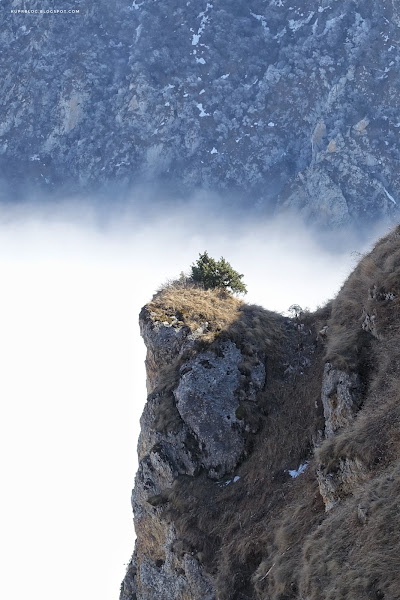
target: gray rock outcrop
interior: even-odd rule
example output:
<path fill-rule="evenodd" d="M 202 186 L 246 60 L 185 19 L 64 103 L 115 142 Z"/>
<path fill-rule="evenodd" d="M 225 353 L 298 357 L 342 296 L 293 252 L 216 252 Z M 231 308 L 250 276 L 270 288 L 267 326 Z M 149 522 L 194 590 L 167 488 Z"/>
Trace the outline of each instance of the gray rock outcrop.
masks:
<path fill-rule="evenodd" d="M 354 493 L 357 488 L 369 478 L 364 464 L 358 459 L 351 459 L 347 457 L 338 460 L 333 467 L 327 473 L 323 468 L 317 469 L 317 475 L 320 493 L 324 502 L 326 511 L 330 511 L 335 505 L 346 497 Z"/>
<path fill-rule="evenodd" d="M 357 373 L 349 374 L 345 372 L 334 368 L 330 363 L 326 363 L 323 375 L 321 397 L 324 411 L 325 423 L 325 436 L 330 437 L 334 432 L 350 423 L 359 407 L 360 395 L 360 380 Z"/>
<path fill-rule="evenodd" d="M 146 361 L 149 396 L 141 418 L 141 431 L 138 444 L 139 466 L 132 495 L 132 500 L 137 538 L 136 548 L 121 589 L 121 600 L 151 600 L 158 597 L 164 600 L 216 599 L 215 587 L 211 577 L 205 573 L 195 556 L 187 552 L 176 552 L 178 540 L 173 522 L 162 518 L 163 506 L 168 505 L 168 495 L 173 488 L 174 482 L 179 476 L 193 476 L 204 469 L 210 478 L 217 480 L 234 471 L 246 452 L 246 437 L 251 428 L 245 424 L 239 408 L 245 396 L 249 402 L 256 402 L 257 393 L 264 387 L 266 374 L 264 363 L 254 355 L 252 368 L 241 368 L 245 358 L 233 341 L 222 341 L 214 346 L 212 351 L 198 351 L 190 358 L 185 357 L 206 327 L 205 323 L 192 333 L 189 328 L 179 324 L 177 320 L 167 316 L 163 322 L 156 313 L 144 307 L 140 320 L 141 334 L 147 345 L 147 357 Z M 170 384 L 167 392 L 163 387 L 166 367 L 170 370 L 168 374 Z"/>

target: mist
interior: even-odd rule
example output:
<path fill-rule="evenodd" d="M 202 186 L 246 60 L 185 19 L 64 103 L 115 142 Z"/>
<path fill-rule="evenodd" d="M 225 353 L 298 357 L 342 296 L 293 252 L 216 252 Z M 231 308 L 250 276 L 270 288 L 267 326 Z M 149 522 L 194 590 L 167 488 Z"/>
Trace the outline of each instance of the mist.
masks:
<path fill-rule="evenodd" d="M 0 386 L 3 408 L 1 443 L 3 468 L 1 505 L 2 557 L 3 573 L 0 589 L 2 598 L 18 600 L 26 594 L 42 600 L 115 599 L 134 545 L 130 495 L 136 468 L 136 447 L 140 415 L 146 398 L 144 363 L 145 352 L 137 322 L 140 308 L 164 282 L 188 271 L 200 252 L 206 250 L 215 258 L 225 257 L 241 274 L 249 290 L 245 300 L 284 313 L 293 303 L 312 310 L 334 296 L 362 253 L 383 231 L 378 227 L 360 239 L 354 232 L 323 238 L 296 219 L 267 217 L 263 219 L 235 213 L 229 219 L 221 210 L 213 211 L 213 203 L 198 199 L 174 209 L 170 204 L 153 205 L 152 210 L 138 211 L 135 202 L 112 212 L 98 208 L 94 202 L 65 201 L 54 206 L 28 203 L 17 208 L 3 206 L 0 212 L 0 354 L 1 368 Z"/>

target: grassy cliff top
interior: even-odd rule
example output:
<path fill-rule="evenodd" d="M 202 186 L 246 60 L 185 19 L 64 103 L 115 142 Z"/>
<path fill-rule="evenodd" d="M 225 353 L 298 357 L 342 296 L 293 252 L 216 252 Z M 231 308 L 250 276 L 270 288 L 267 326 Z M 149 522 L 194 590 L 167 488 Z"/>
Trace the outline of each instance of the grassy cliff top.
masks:
<path fill-rule="evenodd" d="M 251 354 L 255 351 L 264 352 L 274 346 L 276 354 L 280 354 L 282 347 L 286 341 L 288 333 L 288 319 L 277 313 L 267 310 L 262 307 L 245 303 L 224 290 L 216 289 L 210 289 L 206 290 L 194 284 L 182 283 L 178 281 L 165 286 L 155 294 L 152 300 L 145 308 L 153 321 L 160 321 L 174 327 L 180 327 L 187 326 L 192 332 L 201 328 L 202 332 L 201 339 L 203 343 L 210 343 L 217 338 L 221 340 L 229 339 L 235 342 L 245 354 Z"/>
<path fill-rule="evenodd" d="M 224 330 L 239 318 L 240 310 L 244 303 L 225 291 L 218 289 L 212 289 L 206 290 L 194 284 L 175 282 L 168 284 L 156 293 L 147 307 L 152 314 L 153 319 L 168 323 L 177 326 L 186 325 L 193 331 L 206 322 L 208 323 L 208 329 L 214 332 Z"/>

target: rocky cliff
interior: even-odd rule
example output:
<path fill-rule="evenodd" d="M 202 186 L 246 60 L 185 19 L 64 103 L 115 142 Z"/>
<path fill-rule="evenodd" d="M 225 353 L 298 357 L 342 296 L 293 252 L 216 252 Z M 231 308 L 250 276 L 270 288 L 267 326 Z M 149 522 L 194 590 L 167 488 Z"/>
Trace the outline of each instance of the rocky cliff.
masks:
<path fill-rule="evenodd" d="M 400 227 L 378 242 L 373 251 L 363 258 L 333 301 L 314 313 L 303 313 L 299 308 L 291 319 L 212 290 L 206 291 L 177 282 L 162 289 L 140 313 L 140 327 L 147 349 L 148 399 L 141 420 L 141 433 L 138 446 L 139 462 L 132 499 L 137 537 L 136 547 L 121 587 L 121 600 L 289 600 L 378 599 L 395 600 L 400 598 L 400 505 Z"/>
<path fill-rule="evenodd" d="M 82 191 L 146 183 L 161 187 L 163 200 L 169 191 L 174 197 L 206 189 L 260 211 L 299 211 L 304 217 L 335 227 L 398 213 L 400 178 L 398 136 L 399 126 L 399 67 L 400 19 L 399 4 L 393 0 L 227 0 L 209 1 L 101 0 L 64 0 L 62 9 L 80 11 L 62 14 L 18 14 L 20 0 L 6 0 L 1 13 L 0 43 L 3 49 L 0 58 L 3 76 L 0 133 L 0 164 L 2 177 L 13 189 L 24 182 L 55 192 L 58 188 Z M 54 8 L 49 0 L 29 0 L 29 11 Z"/>

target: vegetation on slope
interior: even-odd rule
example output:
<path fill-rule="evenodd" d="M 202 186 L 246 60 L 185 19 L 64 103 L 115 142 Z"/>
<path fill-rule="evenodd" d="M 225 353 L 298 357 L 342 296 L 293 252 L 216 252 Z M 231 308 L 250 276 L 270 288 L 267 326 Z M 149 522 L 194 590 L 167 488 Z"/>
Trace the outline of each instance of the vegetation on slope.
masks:
<path fill-rule="evenodd" d="M 249 359 L 255 352 L 265 353 L 267 364 L 267 382 L 257 399 L 258 429 L 251 441 L 251 451 L 234 474 L 241 478 L 234 484 L 218 485 L 201 472 L 195 477 L 178 477 L 168 495 L 162 518 L 173 521 L 179 537 L 175 552 L 191 552 L 216 579 L 219 600 L 333 600 L 378 599 L 395 600 L 400 598 L 400 570 L 397 565 L 400 554 L 400 375 L 400 227 L 365 256 L 332 302 L 315 313 L 303 316 L 300 323 L 246 304 L 219 291 L 174 285 L 169 286 L 156 295 L 149 307 L 159 317 L 160 313 L 193 331 L 207 321 L 207 332 L 201 343 L 213 350 L 221 339 L 232 339 Z M 346 373 L 358 372 L 362 385 L 359 412 L 346 428 L 325 439 L 321 386 L 326 361 Z M 318 485 L 317 474 L 327 480 L 338 478 L 345 464 L 357 465 L 348 485 L 338 488 L 339 502 L 327 513 Z M 308 466 L 302 475 L 293 480 L 288 471 L 307 462 Z M 251 406 L 247 405 L 245 418 L 251 419 Z M 171 392 L 174 385 L 173 377 L 168 383 Z"/>

